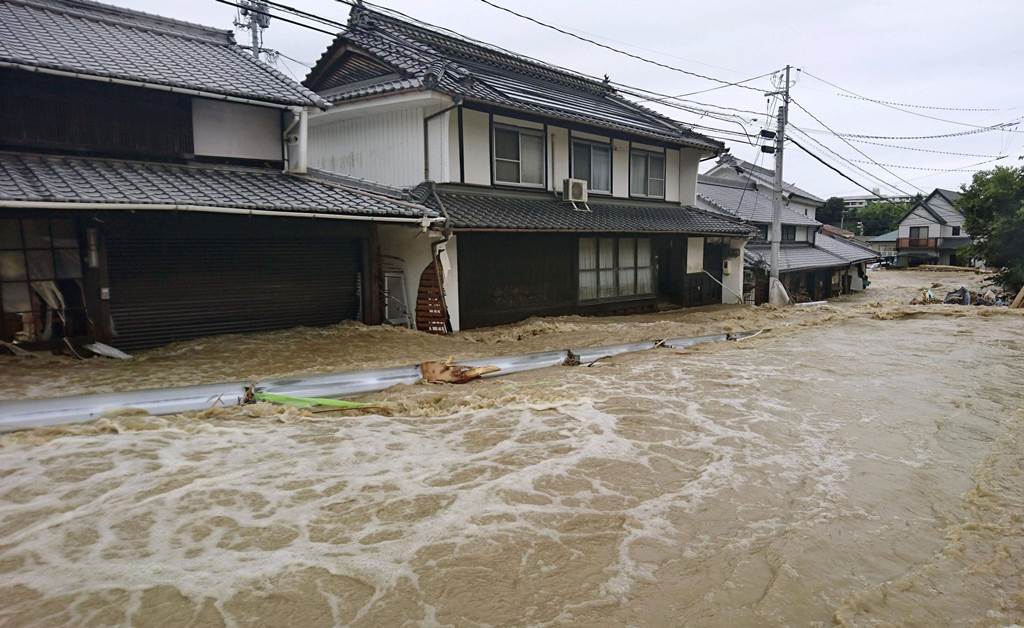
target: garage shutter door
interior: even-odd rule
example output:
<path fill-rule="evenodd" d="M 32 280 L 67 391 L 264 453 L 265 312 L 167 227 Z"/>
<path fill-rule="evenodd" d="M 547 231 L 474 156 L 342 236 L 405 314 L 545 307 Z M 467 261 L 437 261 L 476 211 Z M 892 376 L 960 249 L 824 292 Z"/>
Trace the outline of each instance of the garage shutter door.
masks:
<path fill-rule="evenodd" d="M 356 238 L 236 238 L 185 237 L 181 234 L 163 236 L 152 234 L 108 235 L 107 250 L 111 308 L 115 344 L 127 350 L 212 334 L 259 331 L 302 325 L 324 325 L 355 318 L 358 310 L 356 288 L 360 265 L 360 241 Z"/>

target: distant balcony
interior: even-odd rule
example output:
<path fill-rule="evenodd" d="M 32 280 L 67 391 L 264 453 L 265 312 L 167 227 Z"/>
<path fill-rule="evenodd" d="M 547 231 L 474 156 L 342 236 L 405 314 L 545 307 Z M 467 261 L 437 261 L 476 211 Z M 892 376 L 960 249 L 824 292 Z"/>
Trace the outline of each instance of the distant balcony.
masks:
<path fill-rule="evenodd" d="M 904 249 L 935 250 L 939 249 L 939 244 L 940 238 L 898 238 L 897 243 L 897 249 Z"/>

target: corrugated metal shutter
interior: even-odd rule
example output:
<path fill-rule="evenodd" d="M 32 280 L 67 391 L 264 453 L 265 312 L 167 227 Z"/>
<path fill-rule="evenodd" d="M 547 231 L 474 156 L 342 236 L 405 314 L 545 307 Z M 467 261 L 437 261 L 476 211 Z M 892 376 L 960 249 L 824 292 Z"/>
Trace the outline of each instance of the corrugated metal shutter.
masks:
<path fill-rule="evenodd" d="M 167 236 L 132 233 L 107 236 L 107 255 L 115 345 L 128 349 L 159 345 L 167 342 L 214 334 L 267 330 L 302 325 L 325 325 L 356 317 L 358 306 L 356 287 L 360 266 L 360 244 L 358 238 L 233 238 L 187 237 L 180 233 Z"/>

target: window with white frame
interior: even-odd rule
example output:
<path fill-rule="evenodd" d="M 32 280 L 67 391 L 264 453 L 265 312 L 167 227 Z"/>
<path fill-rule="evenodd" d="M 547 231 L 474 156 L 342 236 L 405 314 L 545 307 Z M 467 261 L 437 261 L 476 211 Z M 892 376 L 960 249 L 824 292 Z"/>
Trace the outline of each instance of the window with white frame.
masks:
<path fill-rule="evenodd" d="M 494 179 L 495 183 L 540 187 L 544 185 L 545 152 L 545 143 L 543 131 L 495 124 L 493 134 L 494 156 Z"/>
<path fill-rule="evenodd" d="M 643 150 L 635 149 L 631 151 L 630 168 L 630 194 L 634 196 L 640 196 L 658 198 L 665 198 L 665 159 L 664 154 Z"/>
<path fill-rule="evenodd" d="M 651 243 L 649 238 L 584 237 L 579 239 L 579 301 L 594 301 L 611 300 L 650 295 L 654 292 Z"/>
<path fill-rule="evenodd" d="M 601 193 L 611 193 L 611 145 L 589 141 L 574 139 L 572 145 L 572 178 L 587 180 L 589 191 Z"/>

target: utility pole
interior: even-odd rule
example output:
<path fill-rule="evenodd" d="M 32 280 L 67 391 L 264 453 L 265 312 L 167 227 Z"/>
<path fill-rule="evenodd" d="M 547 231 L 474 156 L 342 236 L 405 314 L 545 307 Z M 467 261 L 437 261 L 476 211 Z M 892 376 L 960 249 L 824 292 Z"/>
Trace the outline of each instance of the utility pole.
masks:
<path fill-rule="evenodd" d="M 251 53 L 258 60 L 262 51 L 262 31 L 269 26 L 270 17 L 268 4 L 261 0 L 240 0 L 236 17 L 234 24 L 237 28 L 249 30 L 251 35 Z"/>
<path fill-rule="evenodd" d="M 786 65 L 785 71 L 784 85 L 782 89 L 783 102 L 778 111 L 775 153 L 774 186 L 772 224 L 772 235 L 770 257 L 769 303 L 778 304 L 788 302 L 788 298 L 783 297 L 784 292 L 779 279 L 779 265 L 781 234 L 781 220 L 783 200 L 783 156 L 786 125 L 788 121 L 789 90 L 790 84 L 790 66 Z"/>

